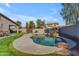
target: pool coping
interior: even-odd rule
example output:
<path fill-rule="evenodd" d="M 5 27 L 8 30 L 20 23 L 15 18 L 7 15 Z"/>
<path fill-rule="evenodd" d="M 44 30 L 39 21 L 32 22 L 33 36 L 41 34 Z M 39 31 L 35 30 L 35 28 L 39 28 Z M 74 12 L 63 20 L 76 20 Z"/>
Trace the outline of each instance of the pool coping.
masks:
<path fill-rule="evenodd" d="M 19 38 L 13 42 L 13 47 L 19 51 L 23 52 L 24 53 L 37 54 L 43 54 L 56 53 L 58 51 L 62 50 L 62 49 L 55 46 L 51 47 L 49 46 L 45 46 L 34 43 L 30 37 L 33 35 L 30 34 L 25 34 L 25 35 L 20 38 Z M 26 38 L 27 38 L 27 39 L 26 40 Z"/>

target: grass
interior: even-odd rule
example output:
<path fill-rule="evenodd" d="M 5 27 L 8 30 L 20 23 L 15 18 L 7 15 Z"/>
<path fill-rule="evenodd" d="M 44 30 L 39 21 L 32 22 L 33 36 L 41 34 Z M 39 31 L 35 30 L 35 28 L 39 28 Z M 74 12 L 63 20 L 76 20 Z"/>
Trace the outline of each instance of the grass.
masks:
<path fill-rule="evenodd" d="M 0 56 L 62 56 L 64 55 L 53 53 L 54 54 L 51 53 L 49 54 L 37 55 L 25 53 L 23 53 L 17 50 L 13 47 L 12 42 L 23 35 L 23 33 L 17 33 L 16 35 L 3 38 L 4 39 L 0 39 Z"/>
<path fill-rule="evenodd" d="M 22 33 L 18 33 L 12 36 L 9 36 L 2 39 L 0 39 L 0 56 L 12 56 L 13 55 L 10 50 L 9 48 L 10 44 L 11 43 L 16 39 L 22 36 L 24 34 Z"/>

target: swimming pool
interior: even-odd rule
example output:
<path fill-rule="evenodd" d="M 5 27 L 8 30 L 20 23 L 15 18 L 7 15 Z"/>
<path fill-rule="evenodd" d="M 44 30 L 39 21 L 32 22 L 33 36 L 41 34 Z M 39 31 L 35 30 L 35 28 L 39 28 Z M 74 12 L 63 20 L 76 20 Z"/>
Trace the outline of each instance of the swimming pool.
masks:
<path fill-rule="evenodd" d="M 59 42 L 63 42 L 68 43 L 62 38 L 58 37 L 54 38 L 56 37 L 45 36 L 41 37 L 42 36 L 35 36 L 33 37 L 32 38 L 34 43 L 46 46 L 56 46 Z"/>

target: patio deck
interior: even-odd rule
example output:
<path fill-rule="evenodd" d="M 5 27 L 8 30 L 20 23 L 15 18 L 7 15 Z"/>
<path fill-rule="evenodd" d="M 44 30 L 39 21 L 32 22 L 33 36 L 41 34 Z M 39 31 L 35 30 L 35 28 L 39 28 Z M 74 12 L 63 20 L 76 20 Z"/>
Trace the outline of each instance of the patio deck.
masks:
<path fill-rule="evenodd" d="M 36 54 L 43 54 L 54 53 L 58 50 L 60 49 L 56 47 L 52 47 L 44 46 L 33 43 L 32 39 L 30 38 L 31 36 L 31 34 L 27 34 L 22 37 L 14 41 L 13 44 L 14 48 L 15 48 L 20 51 L 25 53 Z"/>
<path fill-rule="evenodd" d="M 51 46 L 45 46 L 34 43 L 30 37 L 33 35 L 31 34 L 25 34 L 25 35 L 18 39 L 13 42 L 13 44 L 14 48 L 21 52 L 25 53 L 34 54 L 38 54 L 36 55 L 43 54 L 56 53 L 60 53 L 61 54 L 65 55 L 67 54 L 62 52 L 64 49 L 60 48 L 59 48 L 55 46 L 49 47 Z M 60 52 L 61 50 L 61 53 Z M 68 52 L 67 53 L 68 55 Z"/>

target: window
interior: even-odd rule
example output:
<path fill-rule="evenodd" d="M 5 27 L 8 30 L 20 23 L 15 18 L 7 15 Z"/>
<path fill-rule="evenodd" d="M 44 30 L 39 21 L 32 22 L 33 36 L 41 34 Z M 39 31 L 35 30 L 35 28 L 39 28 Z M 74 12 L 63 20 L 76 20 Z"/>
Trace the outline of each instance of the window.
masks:
<path fill-rule="evenodd" d="M 3 24 L 1 24 L 1 30 L 3 28 Z"/>

